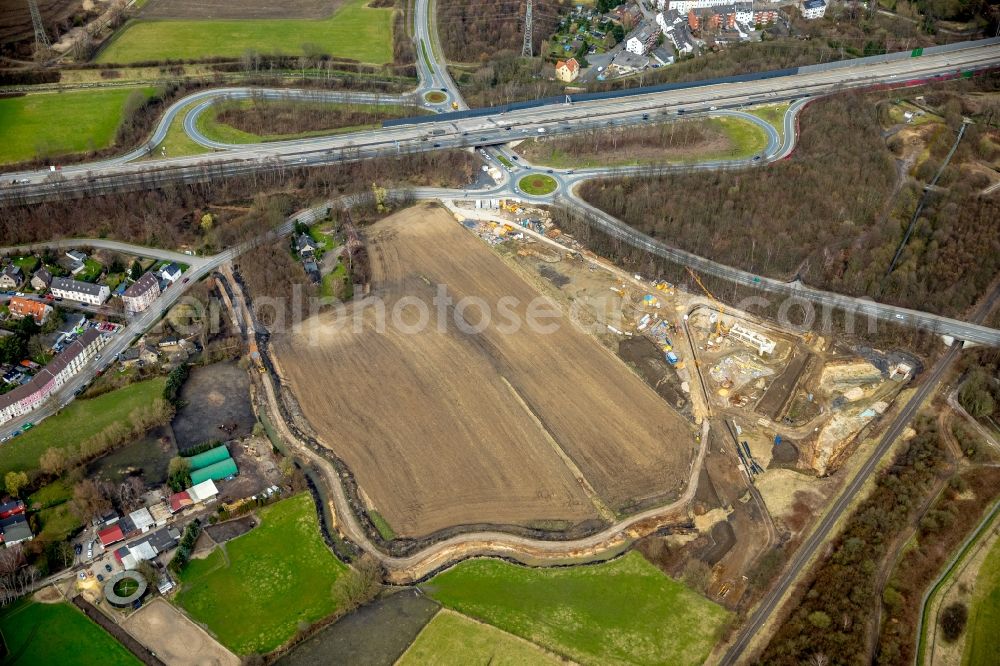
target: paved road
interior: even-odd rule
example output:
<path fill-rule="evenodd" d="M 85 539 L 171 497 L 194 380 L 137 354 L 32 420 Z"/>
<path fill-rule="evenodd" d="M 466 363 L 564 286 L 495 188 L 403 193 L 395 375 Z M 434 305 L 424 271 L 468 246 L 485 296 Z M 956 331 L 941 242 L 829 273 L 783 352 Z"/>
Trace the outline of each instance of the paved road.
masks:
<path fill-rule="evenodd" d="M 720 662 L 724 666 L 749 661 L 752 655 L 746 654 L 747 649 L 764 624 L 777 609 L 786 593 L 822 544 L 832 537 L 834 527 L 890 448 L 902 433 L 926 399 L 934 390 L 946 371 L 957 357 L 962 347 L 956 342 L 949 350 L 932 368 L 921 385 L 893 421 L 862 467 L 823 517 L 818 526 L 796 552 L 780 579 L 763 598 L 742 628 Z M 1000 297 L 999 285 L 983 303 L 974 316 L 974 321 L 982 321 L 987 317 Z"/>
<path fill-rule="evenodd" d="M 0 254 L 7 256 L 14 254 L 23 254 L 50 249 L 70 249 L 87 247 L 105 249 L 129 255 L 134 255 L 187 264 L 191 266 L 196 266 L 206 261 L 205 258 L 176 251 L 152 247 L 141 246 L 112 240 L 96 238 L 70 238 L 42 242 L 25 244 L 14 246 L 0 247 Z"/>
<path fill-rule="evenodd" d="M 714 84 L 614 99 L 552 105 L 471 118 L 457 118 L 445 113 L 435 122 L 378 129 L 336 136 L 318 137 L 306 143 L 295 141 L 252 145 L 233 151 L 140 163 L 101 163 L 67 168 L 60 179 L 51 180 L 47 171 L 10 175 L 30 182 L 0 189 L 0 201 L 17 201 L 21 197 L 61 191 L 83 191 L 110 182 L 113 189 L 121 189 L 128 183 L 180 181 L 185 182 L 198 177 L 247 173 L 270 165 L 329 164 L 373 157 L 460 147 L 504 144 L 543 129 L 547 135 L 579 131 L 602 121 L 643 123 L 642 114 L 706 111 L 712 108 L 733 108 L 789 97 L 802 97 L 886 83 L 900 84 L 912 79 L 972 69 L 994 67 L 1000 60 L 1000 45 L 974 45 L 960 51 L 857 67 L 847 66 L 830 70 L 741 83 Z"/>

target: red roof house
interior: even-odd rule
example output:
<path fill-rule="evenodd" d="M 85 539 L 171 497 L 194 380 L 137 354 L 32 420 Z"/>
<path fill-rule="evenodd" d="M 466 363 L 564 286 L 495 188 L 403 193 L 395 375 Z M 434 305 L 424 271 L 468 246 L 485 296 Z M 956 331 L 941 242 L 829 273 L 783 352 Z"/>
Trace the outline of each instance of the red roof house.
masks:
<path fill-rule="evenodd" d="M 187 491 L 181 491 L 170 496 L 170 503 L 171 511 L 175 513 L 189 506 L 193 505 L 193 501 Z"/>
<path fill-rule="evenodd" d="M 118 523 L 99 532 L 98 536 L 103 546 L 107 547 L 108 546 L 122 540 L 125 538 L 121 527 Z"/>

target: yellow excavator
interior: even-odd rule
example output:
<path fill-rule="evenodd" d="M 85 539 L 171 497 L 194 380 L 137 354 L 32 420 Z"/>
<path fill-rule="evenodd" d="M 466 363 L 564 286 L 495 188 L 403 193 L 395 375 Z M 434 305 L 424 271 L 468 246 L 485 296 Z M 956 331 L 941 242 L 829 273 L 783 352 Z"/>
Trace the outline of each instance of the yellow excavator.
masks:
<path fill-rule="evenodd" d="M 724 312 L 724 307 L 721 302 L 717 299 L 703 283 L 699 276 L 689 267 L 685 268 L 691 276 L 713 304 L 718 309 L 719 315 L 716 319 L 715 335 L 719 336 L 729 331 L 723 327 L 721 314 Z"/>

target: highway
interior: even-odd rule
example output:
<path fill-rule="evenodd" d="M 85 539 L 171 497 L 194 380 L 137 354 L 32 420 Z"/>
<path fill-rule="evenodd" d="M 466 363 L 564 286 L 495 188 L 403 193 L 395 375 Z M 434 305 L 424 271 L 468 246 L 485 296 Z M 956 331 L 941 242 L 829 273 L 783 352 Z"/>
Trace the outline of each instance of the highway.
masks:
<path fill-rule="evenodd" d="M 853 88 L 887 84 L 899 85 L 909 80 L 997 66 L 1000 61 L 1000 44 L 972 44 L 967 49 L 909 59 L 737 83 L 710 84 L 647 94 L 635 94 L 616 99 L 566 103 L 468 118 L 442 114 L 430 122 L 301 140 L 250 145 L 224 152 L 135 163 L 118 160 L 68 167 L 61 172 L 61 178 L 51 179 L 48 170 L 4 175 L 0 203 L 26 201 L 40 194 L 82 192 L 100 188 L 109 181 L 110 189 L 119 189 L 128 183 L 158 185 L 172 181 L 188 182 L 197 178 L 236 175 L 266 168 L 327 164 L 408 153 L 464 147 L 505 144 L 527 135 L 571 133 L 586 130 L 607 122 L 646 122 L 642 114 L 657 114 L 664 120 L 685 113 L 730 109 L 782 99 L 812 96 Z M 171 107 L 189 104 L 193 98 L 185 98 Z M 9 184 L 10 180 L 28 180 L 18 185 Z"/>

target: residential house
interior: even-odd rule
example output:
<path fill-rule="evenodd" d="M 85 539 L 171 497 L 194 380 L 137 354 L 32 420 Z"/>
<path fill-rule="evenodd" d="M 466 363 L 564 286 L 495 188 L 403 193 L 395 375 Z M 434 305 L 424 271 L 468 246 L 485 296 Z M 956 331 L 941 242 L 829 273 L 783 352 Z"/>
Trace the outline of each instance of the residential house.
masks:
<path fill-rule="evenodd" d="M 0 505 L 0 520 L 7 519 L 16 515 L 24 515 L 26 508 L 24 502 L 20 500 L 13 500 Z"/>
<path fill-rule="evenodd" d="M 49 271 L 44 266 L 35 272 L 30 282 L 31 286 L 37 291 L 43 292 L 49 288 L 53 277 Z"/>
<path fill-rule="evenodd" d="M 172 262 L 160 268 L 160 277 L 171 284 L 177 281 L 181 277 L 182 271 L 178 264 Z"/>
<path fill-rule="evenodd" d="M 11 290 L 16 290 L 24 283 L 24 274 L 20 267 L 13 264 L 7 264 L 0 272 L 0 289 Z"/>
<path fill-rule="evenodd" d="M 10 547 L 16 544 L 33 539 L 33 534 L 26 518 L 23 514 L 17 514 L 4 519 L 0 519 L 0 532 L 5 547 Z"/>
<path fill-rule="evenodd" d="M 63 298 L 93 305 L 102 305 L 110 296 L 110 291 L 107 286 L 80 281 L 68 278 L 53 278 L 50 287 L 52 294 L 57 298 Z"/>
<path fill-rule="evenodd" d="M 156 299 L 161 294 L 158 278 L 151 271 L 144 274 L 123 292 L 122 297 L 126 311 L 133 314 L 146 310 Z"/>
<path fill-rule="evenodd" d="M 827 3 L 823 0 L 802 0 L 800 6 L 800 10 L 804 19 L 812 20 L 822 18 L 825 14 Z"/>
<path fill-rule="evenodd" d="M 68 261 L 67 267 L 71 274 L 75 275 L 84 270 L 86 260 L 88 258 L 86 254 L 77 250 L 70 250 L 65 253 L 65 255 Z"/>
<path fill-rule="evenodd" d="M 319 248 L 319 244 L 314 241 L 307 233 L 300 233 L 295 240 L 295 248 L 298 255 L 303 258 L 314 255 L 315 250 Z"/>
<path fill-rule="evenodd" d="M 659 31 L 647 26 L 643 26 L 632 32 L 625 40 L 625 50 L 631 53 L 639 56 L 643 56 L 649 51 L 656 47 L 658 39 Z"/>
<path fill-rule="evenodd" d="M 687 23 L 676 10 L 671 10 L 665 14 L 661 13 L 657 15 L 656 22 L 660 27 L 661 31 L 680 55 L 691 54 L 694 50 L 694 42 Z"/>
<path fill-rule="evenodd" d="M 173 527 L 168 527 L 156 531 L 141 539 L 133 542 L 116 550 L 114 554 L 117 561 L 127 570 L 135 569 L 140 562 L 152 560 L 161 553 L 169 551 L 177 546 L 181 535 L 179 530 Z"/>
<path fill-rule="evenodd" d="M 95 329 L 91 328 L 86 331 L 66 347 L 47 365 L 26 383 L 5 394 L 0 395 L 0 424 L 30 412 L 86 365 L 106 343 L 108 339 Z"/>
<path fill-rule="evenodd" d="M 52 307 L 43 302 L 22 297 L 13 297 L 9 303 L 9 311 L 12 316 L 19 318 L 27 316 L 31 316 L 38 325 L 42 324 L 47 317 L 52 311 Z"/>
<path fill-rule="evenodd" d="M 567 83 L 576 80 L 580 72 L 580 67 L 578 62 L 575 58 L 571 58 L 565 61 L 561 60 L 556 63 L 555 69 L 556 79 Z"/>

